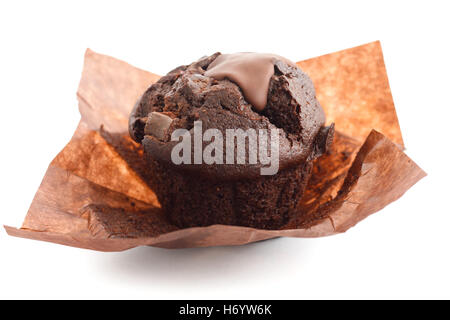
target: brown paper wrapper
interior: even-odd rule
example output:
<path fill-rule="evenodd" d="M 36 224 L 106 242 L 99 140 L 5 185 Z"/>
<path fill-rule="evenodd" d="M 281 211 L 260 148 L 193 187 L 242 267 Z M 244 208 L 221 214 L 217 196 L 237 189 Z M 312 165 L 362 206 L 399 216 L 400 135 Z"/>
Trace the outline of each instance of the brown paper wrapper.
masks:
<path fill-rule="evenodd" d="M 315 85 L 318 98 L 325 110 L 329 122 L 335 122 L 338 131 L 331 152 L 315 161 L 313 174 L 301 204 L 308 218 L 300 223 L 294 219 L 281 230 L 262 230 L 244 227 L 220 225 L 181 229 L 170 224 L 161 210 L 155 194 L 145 182 L 148 178 L 142 148 L 129 138 L 127 130 L 128 117 L 132 106 L 145 89 L 160 77 L 134 67 L 124 62 L 87 50 L 83 73 L 78 92 L 81 121 L 72 139 L 51 163 L 21 228 L 5 227 L 9 235 L 102 251 L 120 251 L 142 245 L 173 248 L 237 245 L 278 237 L 320 237 L 344 232 L 368 216 L 394 201 L 426 174 L 403 153 L 403 142 L 386 74 L 380 43 L 373 43 L 299 62 L 299 66 L 309 74 Z"/>

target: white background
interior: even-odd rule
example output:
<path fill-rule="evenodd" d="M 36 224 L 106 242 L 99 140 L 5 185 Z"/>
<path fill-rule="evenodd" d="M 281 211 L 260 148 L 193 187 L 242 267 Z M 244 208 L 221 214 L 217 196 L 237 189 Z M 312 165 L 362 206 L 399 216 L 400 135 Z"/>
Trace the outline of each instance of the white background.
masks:
<path fill-rule="evenodd" d="M 0 298 L 287 298 L 450 298 L 450 263 L 449 154 L 450 79 L 449 14 L 448 1 L 305 1 L 226 1 L 141 2 L 57 1 L 2 1 L 0 5 L 0 78 L 1 146 L 0 223 L 19 227 L 49 163 L 69 140 L 79 120 L 75 93 L 81 72 L 85 48 L 116 57 L 158 74 L 163 74 L 172 68 L 216 51 L 229 52 L 245 51 L 274 52 L 296 61 L 381 39 L 387 69 L 408 155 L 429 174 L 400 199 L 342 235 L 318 239 L 279 239 L 238 247 L 173 250 L 143 247 L 120 253 L 103 253 L 10 237 L 0 230 Z"/>

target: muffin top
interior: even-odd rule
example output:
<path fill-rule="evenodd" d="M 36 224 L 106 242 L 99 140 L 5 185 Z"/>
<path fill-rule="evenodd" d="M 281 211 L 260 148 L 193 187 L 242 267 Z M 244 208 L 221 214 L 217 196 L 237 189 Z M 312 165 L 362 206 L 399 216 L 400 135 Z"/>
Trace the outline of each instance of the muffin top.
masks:
<path fill-rule="evenodd" d="M 132 138 L 143 145 L 145 151 L 155 159 L 173 165 L 171 158 L 172 148 L 179 142 L 171 141 L 171 134 L 178 129 L 194 130 L 194 121 L 201 121 L 203 133 L 209 129 L 217 129 L 224 134 L 227 129 L 257 130 L 264 129 L 268 132 L 279 128 L 279 161 L 280 169 L 314 159 L 326 151 L 332 140 L 334 126 L 324 128 L 325 118 L 324 112 L 316 98 L 314 86 L 309 76 L 289 60 L 276 55 L 252 53 L 225 54 L 215 53 L 190 64 L 181 66 L 171 71 L 149 87 L 136 104 L 130 116 L 129 129 Z M 248 160 L 245 164 L 196 164 L 190 165 L 182 164 L 175 167 L 211 177 L 226 179 L 249 177 L 258 174 L 262 163 L 250 164 Z M 203 141 L 204 148 L 210 142 Z"/>

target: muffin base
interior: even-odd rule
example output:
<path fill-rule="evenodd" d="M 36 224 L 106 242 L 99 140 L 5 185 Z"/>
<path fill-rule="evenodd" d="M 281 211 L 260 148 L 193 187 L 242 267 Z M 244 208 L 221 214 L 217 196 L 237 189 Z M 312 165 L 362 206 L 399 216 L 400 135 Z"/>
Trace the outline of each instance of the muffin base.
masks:
<path fill-rule="evenodd" d="M 165 213 L 173 224 L 181 228 L 219 224 L 246 226 L 261 229 L 278 229 L 287 223 L 296 211 L 309 179 L 313 166 L 312 161 L 306 161 L 300 165 L 285 169 L 272 176 L 263 176 L 251 180 L 214 181 L 185 173 L 167 166 L 147 155 L 152 178 L 150 184 L 157 196 Z"/>

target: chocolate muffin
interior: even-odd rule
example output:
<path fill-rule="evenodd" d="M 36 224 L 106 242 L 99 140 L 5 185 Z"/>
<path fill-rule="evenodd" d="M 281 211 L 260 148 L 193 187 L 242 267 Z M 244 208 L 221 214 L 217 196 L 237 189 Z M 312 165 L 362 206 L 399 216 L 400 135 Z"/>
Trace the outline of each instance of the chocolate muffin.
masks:
<path fill-rule="evenodd" d="M 335 125 L 325 127 L 325 116 L 322 108 L 316 98 L 313 84 L 310 78 L 292 62 L 276 55 L 251 53 L 225 54 L 216 53 L 190 64 L 178 67 L 149 87 L 136 104 L 130 116 L 129 129 L 132 138 L 143 145 L 152 179 L 148 182 L 155 192 L 166 215 L 178 227 L 204 226 L 214 224 L 237 225 L 268 229 L 278 229 L 288 222 L 293 215 L 301 215 L 299 204 L 311 174 L 314 159 L 326 152 L 332 142 Z"/>

